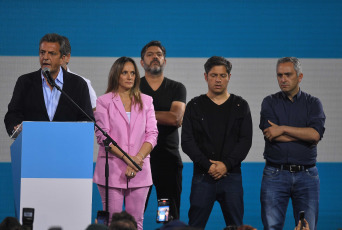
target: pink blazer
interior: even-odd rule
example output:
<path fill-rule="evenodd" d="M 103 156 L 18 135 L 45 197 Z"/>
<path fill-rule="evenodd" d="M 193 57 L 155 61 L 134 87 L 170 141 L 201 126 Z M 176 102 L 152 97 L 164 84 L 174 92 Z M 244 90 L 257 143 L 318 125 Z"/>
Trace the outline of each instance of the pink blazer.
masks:
<path fill-rule="evenodd" d="M 139 112 L 139 107 L 132 104 L 130 123 L 119 95 L 111 92 L 97 98 L 96 109 L 94 115 L 97 123 L 103 130 L 109 134 L 126 153 L 135 156 L 138 152 L 144 142 L 149 142 L 153 147 L 156 145 L 158 133 L 157 124 L 154 108 L 151 97 L 145 94 L 141 94 L 143 105 L 143 110 Z M 152 185 L 152 178 L 150 164 L 150 156 L 145 157 L 142 169 L 133 179 L 128 180 L 125 175 L 127 164 L 122 160 L 111 153 L 109 153 L 109 186 L 117 188 L 131 188 L 148 186 Z M 105 152 L 103 144 L 104 136 L 100 131 L 96 130 L 96 135 L 99 146 L 99 150 L 93 179 L 94 183 L 101 185 L 105 185 Z"/>

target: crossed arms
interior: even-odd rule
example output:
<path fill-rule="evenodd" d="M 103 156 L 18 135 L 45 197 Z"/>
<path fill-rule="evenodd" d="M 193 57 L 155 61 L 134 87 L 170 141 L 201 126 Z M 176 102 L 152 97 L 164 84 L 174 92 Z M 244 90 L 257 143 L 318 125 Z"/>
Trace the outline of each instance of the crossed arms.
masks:
<path fill-rule="evenodd" d="M 271 126 L 263 130 L 263 135 L 264 133 L 265 138 L 272 142 L 273 141 L 281 142 L 302 141 L 309 142 L 314 144 L 318 143 L 320 139 L 320 135 L 319 134 L 314 128 L 308 127 L 303 127 L 279 126 L 269 120 L 268 121 L 268 122 Z"/>

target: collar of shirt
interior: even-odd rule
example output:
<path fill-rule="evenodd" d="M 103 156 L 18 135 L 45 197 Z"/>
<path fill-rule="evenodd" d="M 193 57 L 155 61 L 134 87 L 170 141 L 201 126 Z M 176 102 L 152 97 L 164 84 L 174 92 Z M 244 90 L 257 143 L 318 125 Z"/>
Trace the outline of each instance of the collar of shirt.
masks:
<path fill-rule="evenodd" d="M 298 92 L 293 98 L 293 100 L 298 100 L 300 97 L 302 93 L 301 89 L 300 88 Z M 281 90 L 281 94 L 284 100 L 285 99 L 290 100 L 286 94 L 282 91 Z"/>
<path fill-rule="evenodd" d="M 57 87 L 52 88 L 52 91 L 47 84 L 46 80 L 43 75 L 44 74 L 41 74 L 42 80 L 42 86 L 44 99 L 47 112 L 50 121 L 52 121 L 55 114 L 61 94 L 62 93 L 55 88 Z M 60 66 L 60 70 L 58 75 L 56 79 L 55 80 L 56 85 L 58 85 L 62 90 L 63 86 L 63 72 Z"/>
<path fill-rule="evenodd" d="M 64 81 L 62 67 L 60 67 L 59 74 L 58 74 L 56 79 L 55 80 L 56 84 L 60 87 L 63 85 Z M 44 76 L 42 70 L 41 72 L 41 76 L 43 85 L 47 85 L 46 80 Z"/>

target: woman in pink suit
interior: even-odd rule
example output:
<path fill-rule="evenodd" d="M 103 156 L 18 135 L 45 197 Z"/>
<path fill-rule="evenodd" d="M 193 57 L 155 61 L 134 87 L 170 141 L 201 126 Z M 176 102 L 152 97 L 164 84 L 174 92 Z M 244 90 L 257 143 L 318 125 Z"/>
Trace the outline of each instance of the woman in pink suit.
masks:
<path fill-rule="evenodd" d="M 94 114 L 97 124 L 113 138 L 117 143 L 138 165 L 142 167 L 142 171 L 138 171 L 137 169 L 115 146 L 111 145 L 109 156 L 109 187 L 108 204 L 110 216 L 114 213 L 122 211 L 123 202 L 125 199 L 125 210 L 137 219 L 138 229 L 143 229 L 143 217 L 146 198 L 149 188 L 152 184 L 152 179 L 150 165 L 150 152 L 156 144 L 158 134 L 157 123 L 151 97 L 141 93 L 139 89 L 140 79 L 139 73 L 136 65 L 133 59 L 126 57 L 121 57 L 114 62 L 109 74 L 107 91 L 105 95 L 98 97 L 96 110 Z M 100 146 L 94 174 L 94 181 L 97 185 L 102 199 L 103 207 L 105 207 L 105 152 L 103 141 L 105 138 L 100 131 L 96 131 L 97 142 Z"/>

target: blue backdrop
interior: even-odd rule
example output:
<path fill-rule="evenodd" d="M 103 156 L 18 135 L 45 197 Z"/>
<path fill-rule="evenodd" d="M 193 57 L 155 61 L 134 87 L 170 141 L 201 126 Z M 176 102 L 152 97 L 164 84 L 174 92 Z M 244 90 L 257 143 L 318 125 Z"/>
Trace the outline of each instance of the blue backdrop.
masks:
<path fill-rule="evenodd" d="M 167 57 L 209 57 L 213 55 L 248 58 L 253 57 L 271 57 L 294 56 L 301 58 L 342 58 L 342 1 L 330 0 L 304 0 L 274 1 L 270 0 L 256 1 L 251 0 L 239 1 L 232 0 L 206 1 L 191 0 L 187 1 L 176 0 L 154 1 L 113 1 L 109 0 L 99 1 L 82 1 L 74 0 L 54 2 L 55 1 L 21 0 L 6 1 L 0 0 L 0 15 L 0 55 L 21 56 L 36 56 L 38 52 L 38 41 L 45 33 L 54 32 L 67 36 L 72 42 L 73 56 L 89 56 L 93 57 L 126 56 L 138 57 L 141 47 L 151 40 L 161 40 L 170 51 Z"/>

